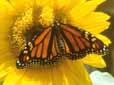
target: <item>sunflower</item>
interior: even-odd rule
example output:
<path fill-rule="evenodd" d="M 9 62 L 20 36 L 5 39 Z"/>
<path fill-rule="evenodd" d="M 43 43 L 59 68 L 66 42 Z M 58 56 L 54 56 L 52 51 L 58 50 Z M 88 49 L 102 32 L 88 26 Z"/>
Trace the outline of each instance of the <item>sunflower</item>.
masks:
<path fill-rule="evenodd" d="M 58 63 L 57 65 L 45 66 L 39 66 L 32 68 L 31 67 L 22 69 L 17 69 L 16 67 L 16 63 L 17 57 L 19 53 L 24 47 L 27 40 L 30 40 L 33 35 L 37 30 L 35 28 L 36 24 L 40 28 L 48 26 L 53 23 L 55 18 L 59 19 L 62 23 L 67 24 L 71 24 L 69 25 L 75 26 L 89 32 L 93 34 L 99 39 L 104 42 L 107 46 L 111 43 L 109 39 L 106 37 L 100 34 L 102 32 L 108 28 L 110 24 L 107 20 L 111 17 L 110 16 L 102 12 L 97 12 L 94 10 L 98 7 L 97 6 L 104 2 L 106 0 L 53 0 L 43 0 L 45 1 L 39 0 L 0 0 L 0 52 L 0 80 L 4 80 L 3 85 L 91 85 L 92 83 L 89 77 L 88 73 L 84 67 L 84 63 L 90 65 L 94 67 L 101 68 L 106 67 L 106 65 L 103 59 L 102 60 L 102 55 L 92 54 L 90 54 L 85 57 L 84 58 L 73 61 L 66 59 L 62 62 Z"/>

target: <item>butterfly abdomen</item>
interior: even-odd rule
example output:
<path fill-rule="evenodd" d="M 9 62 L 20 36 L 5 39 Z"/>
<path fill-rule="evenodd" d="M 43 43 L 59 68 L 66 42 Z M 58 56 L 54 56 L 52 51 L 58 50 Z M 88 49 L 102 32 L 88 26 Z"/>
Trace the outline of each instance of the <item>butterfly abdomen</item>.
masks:
<path fill-rule="evenodd" d="M 60 52 L 59 51 L 60 55 L 60 56 L 64 56 L 65 54 L 65 47 L 63 39 L 63 36 L 61 34 L 60 23 L 56 21 L 55 22 L 52 28 L 52 29 L 55 34 L 55 36 L 57 40 L 57 44 Z"/>

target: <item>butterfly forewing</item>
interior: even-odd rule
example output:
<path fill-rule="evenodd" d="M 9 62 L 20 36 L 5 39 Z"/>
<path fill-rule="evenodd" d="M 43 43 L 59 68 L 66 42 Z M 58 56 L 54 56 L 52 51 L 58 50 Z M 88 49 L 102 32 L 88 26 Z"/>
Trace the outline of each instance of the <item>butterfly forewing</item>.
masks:
<path fill-rule="evenodd" d="M 43 59 L 47 58 L 48 54 L 49 47 L 51 35 L 51 30 L 48 28 L 46 29 L 42 32 L 40 36 L 37 36 L 34 42 L 34 48 L 33 47 L 32 53 L 34 53 L 34 57 L 33 55 L 34 59 L 36 57 L 38 59 Z M 34 50 L 36 47 L 38 49 Z M 34 52 L 34 51 L 35 51 L 36 52 Z"/>

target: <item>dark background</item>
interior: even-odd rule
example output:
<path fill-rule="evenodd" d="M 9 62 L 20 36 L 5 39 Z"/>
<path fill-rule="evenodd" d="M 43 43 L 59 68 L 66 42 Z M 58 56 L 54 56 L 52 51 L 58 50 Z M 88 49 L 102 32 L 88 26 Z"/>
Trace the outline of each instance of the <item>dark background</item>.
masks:
<path fill-rule="evenodd" d="M 111 16 L 111 19 L 109 20 L 111 23 L 111 24 L 108 30 L 104 31 L 103 34 L 111 39 L 112 43 L 109 48 L 110 52 L 107 56 L 104 56 L 104 60 L 106 61 L 107 67 L 103 69 L 99 69 L 97 70 L 106 71 L 110 73 L 114 76 L 114 0 L 107 0 L 107 1 L 100 5 L 97 9 L 97 11 L 103 11 Z M 90 72 L 97 69 L 90 67 L 89 70 Z"/>

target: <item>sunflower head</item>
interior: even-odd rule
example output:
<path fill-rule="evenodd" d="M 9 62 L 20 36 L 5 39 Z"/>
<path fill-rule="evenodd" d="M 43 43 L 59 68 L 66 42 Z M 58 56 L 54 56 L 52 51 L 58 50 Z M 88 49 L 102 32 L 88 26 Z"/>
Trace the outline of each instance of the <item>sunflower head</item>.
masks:
<path fill-rule="evenodd" d="M 87 72 L 84 67 L 83 64 L 88 64 L 92 66 L 102 68 L 106 66 L 105 62 L 102 58 L 103 55 L 98 55 L 98 53 L 102 53 L 104 52 L 102 48 L 102 52 L 93 50 L 86 50 L 86 53 L 92 53 L 88 55 L 83 54 L 83 51 L 80 51 L 80 49 L 83 49 L 85 45 L 89 47 L 88 41 L 90 43 L 92 44 L 92 48 L 99 48 L 100 46 L 104 48 L 108 46 L 111 43 L 109 39 L 101 34 L 100 33 L 109 28 L 110 22 L 107 20 L 111 17 L 103 12 L 99 12 L 95 11 L 98 5 L 99 5 L 105 1 L 106 0 L 55 0 L 57 1 L 51 0 L 44 0 L 46 1 L 38 0 L 10 0 L 8 1 L 4 0 L 0 0 L 0 28 L 2 28 L 0 31 L 0 40 L 1 38 L 0 47 L 1 53 L 0 62 L 0 78 L 5 80 L 4 81 L 3 85 L 26 85 L 24 84 L 31 85 L 83 85 L 88 84 L 86 85 L 91 85 L 91 81 L 89 77 Z M 51 50 L 55 56 L 57 54 L 55 50 L 59 50 L 61 54 L 57 56 L 56 57 L 54 61 L 58 61 L 57 62 L 56 64 L 51 61 L 51 63 L 46 61 L 52 60 L 53 56 L 51 54 Z M 70 50 L 75 49 L 75 47 L 77 52 L 79 53 L 72 53 L 72 55 L 65 55 L 65 50 L 70 53 Z M 47 48 L 48 50 L 48 54 L 47 54 L 49 58 L 45 60 L 46 59 L 39 58 L 40 53 L 45 57 Z M 28 64 L 26 65 L 27 67 L 28 68 L 18 69 L 16 67 L 17 64 L 17 67 L 22 66 L 27 63 L 32 63 L 35 65 Z M 40 59 L 40 62 L 36 62 L 35 58 Z M 53 47 L 53 43 L 49 43 L 52 42 L 56 42 L 55 44 L 55 48 Z M 74 44 L 74 42 L 82 42 L 77 44 L 79 45 Z M 75 36 L 72 41 L 72 35 Z M 80 59 L 78 58 L 83 55 L 84 56 Z M 62 33 L 60 29 L 62 29 L 64 33 Z M 60 59 L 61 55 L 63 56 L 65 56 Z M 82 39 L 79 39 L 81 35 Z M 74 38 L 78 40 L 74 41 Z M 56 35 L 55 39 L 53 36 Z M 77 29 L 73 30 L 71 30 L 75 28 Z M 56 30 L 52 32 L 51 33 L 52 30 Z M 69 30 L 71 34 L 69 34 Z M 34 55 L 38 56 L 34 57 Z M 53 33 L 53 35 L 50 34 Z M 44 37 L 43 39 L 41 38 Z M 32 61 L 30 60 L 33 59 Z"/>

